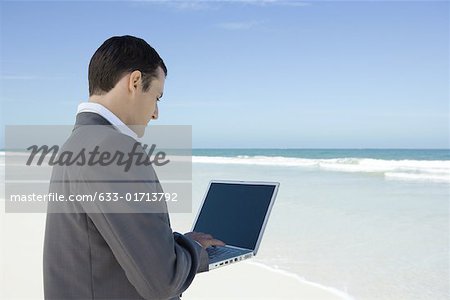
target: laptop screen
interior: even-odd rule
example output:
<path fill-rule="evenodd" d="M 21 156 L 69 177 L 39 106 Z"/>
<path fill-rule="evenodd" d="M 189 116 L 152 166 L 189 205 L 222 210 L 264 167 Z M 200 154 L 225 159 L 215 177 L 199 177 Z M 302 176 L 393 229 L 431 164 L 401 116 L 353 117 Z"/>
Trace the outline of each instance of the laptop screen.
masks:
<path fill-rule="evenodd" d="M 230 245 L 254 250 L 257 243 L 259 234 L 261 230 L 275 190 L 275 185 L 240 183 L 222 183 L 212 182 L 208 191 L 193 231 L 199 232 L 208 233 Z"/>

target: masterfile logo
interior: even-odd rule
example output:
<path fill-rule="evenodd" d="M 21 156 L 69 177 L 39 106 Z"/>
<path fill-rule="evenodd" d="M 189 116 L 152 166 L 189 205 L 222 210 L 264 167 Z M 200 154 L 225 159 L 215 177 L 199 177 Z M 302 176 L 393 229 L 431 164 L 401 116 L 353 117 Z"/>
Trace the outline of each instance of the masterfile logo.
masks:
<path fill-rule="evenodd" d="M 5 212 L 74 212 L 81 211 L 120 213 L 158 213 L 165 212 L 169 209 L 174 212 L 191 212 L 192 206 L 192 141 L 191 126 L 152 126 L 146 129 L 145 135 L 138 139 L 123 134 L 110 126 L 98 125 L 84 125 L 75 129 L 71 126 L 6 126 L 5 173 Z"/>

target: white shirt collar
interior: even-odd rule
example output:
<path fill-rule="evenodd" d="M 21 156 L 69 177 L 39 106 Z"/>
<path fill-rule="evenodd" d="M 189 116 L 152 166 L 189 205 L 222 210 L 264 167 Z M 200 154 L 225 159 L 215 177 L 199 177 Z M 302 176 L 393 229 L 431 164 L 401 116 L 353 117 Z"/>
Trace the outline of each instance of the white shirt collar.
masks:
<path fill-rule="evenodd" d="M 108 109 L 104 106 L 98 103 L 90 102 L 86 102 L 78 104 L 77 114 L 83 112 L 91 112 L 99 114 L 112 124 L 116 129 L 122 133 L 131 137 L 140 142 L 140 140 L 136 133 L 130 129 L 127 125 Z"/>

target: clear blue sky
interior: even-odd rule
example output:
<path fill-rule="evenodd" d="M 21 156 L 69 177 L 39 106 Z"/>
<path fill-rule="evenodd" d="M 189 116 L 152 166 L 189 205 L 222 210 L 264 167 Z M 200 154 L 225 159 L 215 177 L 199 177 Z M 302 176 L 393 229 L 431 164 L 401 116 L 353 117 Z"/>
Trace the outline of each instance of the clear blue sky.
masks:
<path fill-rule="evenodd" d="M 321 1 L 317 2 L 267 1 L 246 1 L 227 2 L 156 2 L 152 1 L 110 2 L 1 2 L 1 93 L 2 115 L 0 125 L 11 124 L 73 124 L 77 104 L 88 99 L 87 69 L 90 58 L 103 41 L 112 36 L 130 34 L 143 38 L 158 51 L 166 63 L 168 70 L 164 96 L 159 106 L 161 118 L 154 124 L 188 124 L 193 126 L 193 147 L 339 148 L 449 148 L 449 2 L 415 2 Z"/>

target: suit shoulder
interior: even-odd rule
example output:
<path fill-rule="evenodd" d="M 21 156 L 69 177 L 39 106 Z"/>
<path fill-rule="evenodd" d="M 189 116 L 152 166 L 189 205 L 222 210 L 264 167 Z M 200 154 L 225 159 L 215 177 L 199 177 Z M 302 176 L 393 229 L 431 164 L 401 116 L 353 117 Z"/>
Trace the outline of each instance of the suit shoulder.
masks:
<path fill-rule="evenodd" d="M 71 143 L 76 143 L 90 148 L 94 146 L 98 146 L 101 148 L 112 150 L 128 149 L 134 146 L 137 141 L 131 137 L 122 133 L 115 129 L 111 126 L 101 125 L 86 125 L 74 130 L 70 138 Z"/>

